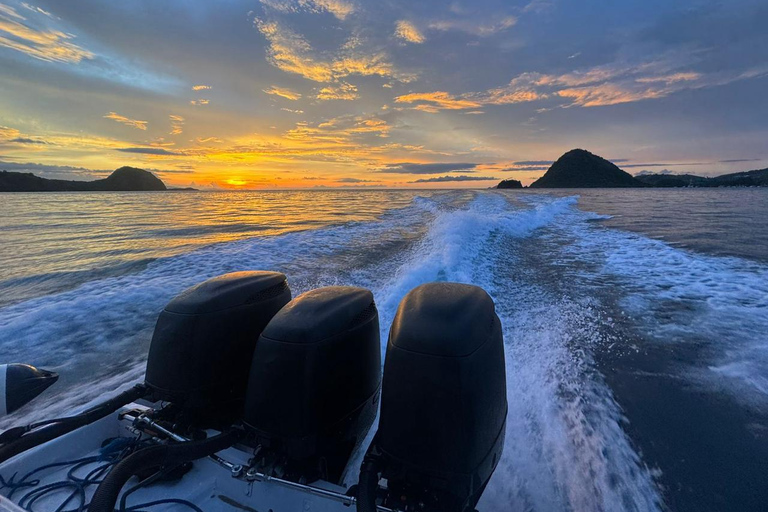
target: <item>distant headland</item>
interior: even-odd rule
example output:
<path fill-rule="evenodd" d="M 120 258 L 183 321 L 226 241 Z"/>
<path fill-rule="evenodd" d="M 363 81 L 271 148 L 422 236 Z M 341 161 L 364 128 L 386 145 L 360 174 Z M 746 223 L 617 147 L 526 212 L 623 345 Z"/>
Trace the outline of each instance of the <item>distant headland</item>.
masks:
<path fill-rule="evenodd" d="M 724 187 L 743 186 L 764 187 L 768 186 L 768 169 L 750 171 L 727 174 L 714 177 L 705 177 L 688 174 L 681 175 L 667 174 L 643 174 L 634 176 L 624 171 L 610 161 L 583 149 L 573 149 L 563 155 L 551 165 L 545 174 L 531 184 L 529 188 L 630 188 L 653 187 Z M 504 180 L 495 187 L 501 189 L 522 187 L 516 180 Z"/>
<path fill-rule="evenodd" d="M 126 166 L 118 169 L 111 173 L 107 178 L 91 181 L 60 180 L 43 178 L 30 173 L 13 172 L 5 171 L 0 172 L 0 192 L 39 192 L 100 191 L 158 191 L 175 190 L 167 188 L 163 181 L 150 172 L 142 169 Z"/>

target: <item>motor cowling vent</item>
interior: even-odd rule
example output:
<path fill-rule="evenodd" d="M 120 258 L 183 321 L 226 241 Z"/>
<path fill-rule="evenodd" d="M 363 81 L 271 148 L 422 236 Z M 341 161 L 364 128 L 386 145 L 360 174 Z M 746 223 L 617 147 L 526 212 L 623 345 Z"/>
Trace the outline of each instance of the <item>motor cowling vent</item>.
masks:
<path fill-rule="evenodd" d="M 404 495 L 415 503 L 426 503 L 426 510 L 455 511 L 472 510 L 494 470 L 502 451 L 507 411 L 505 363 L 501 325 L 492 300 L 483 289 L 471 285 L 441 282 L 422 285 L 411 291 L 401 302 L 391 328 L 385 359 L 379 428 L 369 453 L 376 457 L 394 500 L 402 500 Z"/>
<path fill-rule="evenodd" d="M 263 332 L 254 352 L 246 400 L 244 419 L 259 443 L 284 463 L 283 469 L 289 477 L 310 480 L 317 478 L 338 481 L 352 451 L 364 438 L 376 414 L 380 382 L 380 351 L 378 314 L 370 291 L 361 288 L 333 286 L 309 291 L 294 299 L 275 316 Z"/>
<path fill-rule="evenodd" d="M 269 321 L 292 298 L 284 273 L 257 271 L 245 271 L 226 274 L 208 280 L 184 291 L 170 302 L 159 315 L 150 348 L 145 379 L 155 399 L 169 401 L 194 417 L 217 415 L 221 417 L 239 417 L 242 411 L 251 359 L 256 342 Z"/>

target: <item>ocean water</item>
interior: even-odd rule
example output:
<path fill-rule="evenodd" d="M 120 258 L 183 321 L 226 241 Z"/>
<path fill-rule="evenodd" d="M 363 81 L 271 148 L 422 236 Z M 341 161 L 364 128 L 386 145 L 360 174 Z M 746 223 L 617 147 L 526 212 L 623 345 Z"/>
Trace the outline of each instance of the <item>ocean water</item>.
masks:
<path fill-rule="evenodd" d="M 178 292 L 205 279 L 229 271 L 262 269 L 286 272 L 294 295 L 318 286 L 338 284 L 362 285 L 373 290 L 380 313 L 383 352 L 389 327 L 399 301 L 414 286 L 437 279 L 479 284 L 493 296 L 504 329 L 509 407 L 505 452 L 478 508 L 482 511 L 655 511 L 767 510 L 768 506 L 768 204 L 768 189 L 677 190 L 457 191 L 377 191 L 0 194 L 0 361 L 32 363 L 61 373 L 60 382 L 27 407 L 0 423 L 0 428 L 66 412 L 140 381 L 156 315 Z"/>

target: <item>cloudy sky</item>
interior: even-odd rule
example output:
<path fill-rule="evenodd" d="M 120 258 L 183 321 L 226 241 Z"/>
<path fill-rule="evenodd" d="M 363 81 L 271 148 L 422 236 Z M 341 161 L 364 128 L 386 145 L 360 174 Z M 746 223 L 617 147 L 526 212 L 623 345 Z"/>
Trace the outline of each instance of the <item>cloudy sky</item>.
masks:
<path fill-rule="evenodd" d="M 0 169 L 26 170 L 48 177 L 90 179 L 125 164 L 155 170 L 167 183 L 178 186 L 257 188 L 335 186 L 487 187 L 503 177 L 532 182 L 560 155 L 575 146 L 588 149 L 635 173 L 645 170 L 711 174 L 768 167 L 768 4 L 765 0 L 683 1 L 468 0 L 452 2 L 436 0 L 252 0 L 200 1 L 0 0 Z"/>

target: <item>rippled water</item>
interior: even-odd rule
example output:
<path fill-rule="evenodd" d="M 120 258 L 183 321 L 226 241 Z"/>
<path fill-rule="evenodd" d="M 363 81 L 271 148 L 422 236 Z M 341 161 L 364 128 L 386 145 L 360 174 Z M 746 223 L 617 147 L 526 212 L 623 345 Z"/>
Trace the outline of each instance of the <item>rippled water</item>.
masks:
<path fill-rule="evenodd" d="M 270 269 L 286 272 L 295 295 L 323 284 L 352 284 L 372 288 L 381 314 L 382 348 L 398 302 L 414 286 L 437 279 L 482 285 L 493 296 L 505 331 L 509 408 L 505 453 L 479 508 L 486 511 L 763 510 L 768 498 L 768 277 L 768 194 L 764 189 L 648 191 L 592 190 L 544 194 L 527 191 L 413 191 L 0 195 L 0 345 L 4 360 L 27 362 L 60 371 L 61 383 L 3 425 L 56 414 L 140 379 L 157 312 L 179 291 L 209 277 L 233 270 Z"/>
<path fill-rule="evenodd" d="M 105 277 L 141 269 L 152 260 L 184 253 L 215 243 L 279 235 L 295 231 L 310 230 L 341 223 L 372 221 L 388 209 L 406 206 L 413 198 L 413 193 L 383 192 L 376 191 L 357 193 L 325 191 L 321 192 L 255 192 L 95 193 L 0 194 L 0 228 L 3 242 L 0 246 L 0 305 L 60 290 L 91 280 L 96 275 Z"/>

